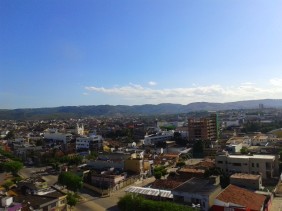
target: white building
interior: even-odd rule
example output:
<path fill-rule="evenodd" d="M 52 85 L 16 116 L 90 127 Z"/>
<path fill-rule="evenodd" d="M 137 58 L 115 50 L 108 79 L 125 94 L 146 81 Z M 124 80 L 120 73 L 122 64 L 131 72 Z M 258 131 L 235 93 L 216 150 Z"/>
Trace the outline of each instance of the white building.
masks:
<path fill-rule="evenodd" d="M 241 152 L 242 147 L 243 147 L 242 143 L 238 143 L 240 144 L 230 144 L 226 146 L 226 151 L 228 151 L 230 153 L 237 153 Z"/>
<path fill-rule="evenodd" d="M 52 140 L 54 142 L 63 142 L 64 144 L 68 143 L 71 139 L 72 138 L 72 134 L 68 133 L 60 133 L 55 129 L 48 129 L 47 132 L 44 132 L 44 139 Z"/>
<path fill-rule="evenodd" d="M 172 122 L 160 121 L 157 122 L 157 127 L 160 127 L 158 128 L 163 127 L 167 127 L 171 126 L 176 127 L 182 127 L 184 124 L 184 122 L 180 122 L 176 121 Z"/>
<path fill-rule="evenodd" d="M 144 145 L 153 145 L 159 142 L 163 142 L 172 139 L 174 135 L 174 131 L 164 131 L 162 132 L 158 132 L 160 133 L 150 135 L 146 135 L 144 138 Z"/>
<path fill-rule="evenodd" d="M 264 180 L 265 179 L 272 178 L 278 175 L 279 168 L 278 161 L 278 157 L 274 155 L 231 155 L 228 154 L 224 155 L 217 155 L 215 159 L 216 161 L 216 167 L 220 168 L 224 171 L 228 173 L 239 173 L 256 174 L 260 174 Z"/>
<path fill-rule="evenodd" d="M 76 133 L 79 135 L 83 136 L 84 134 L 84 126 L 82 123 L 80 127 L 79 125 L 78 122 L 76 128 Z"/>
<path fill-rule="evenodd" d="M 76 149 L 82 149 L 101 148 L 103 143 L 103 139 L 101 135 L 94 135 L 96 136 L 86 137 L 80 137 L 76 138 Z"/>

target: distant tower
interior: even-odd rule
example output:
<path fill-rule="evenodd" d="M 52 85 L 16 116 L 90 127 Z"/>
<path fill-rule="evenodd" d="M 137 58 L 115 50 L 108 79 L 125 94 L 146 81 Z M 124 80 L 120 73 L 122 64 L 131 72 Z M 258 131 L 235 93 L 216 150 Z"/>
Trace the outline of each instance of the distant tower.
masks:
<path fill-rule="evenodd" d="M 84 126 L 82 123 L 80 127 L 78 123 L 77 122 L 76 130 L 77 134 L 83 136 L 84 134 Z"/>
<path fill-rule="evenodd" d="M 264 109 L 264 105 L 263 104 L 259 104 L 259 109 Z"/>

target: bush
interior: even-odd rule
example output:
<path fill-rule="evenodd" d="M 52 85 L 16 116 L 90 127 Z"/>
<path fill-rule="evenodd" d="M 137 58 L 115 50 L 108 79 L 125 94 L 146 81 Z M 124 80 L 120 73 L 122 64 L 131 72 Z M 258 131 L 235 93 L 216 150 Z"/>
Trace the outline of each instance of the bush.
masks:
<path fill-rule="evenodd" d="M 119 199 L 118 206 L 121 211 L 145 211 L 143 210 L 150 211 L 191 211 L 194 209 L 193 208 L 186 206 L 177 204 L 172 202 L 156 201 L 145 199 L 143 197 L 136 195 L 132 194 L 128 194 Z"/>
<path fill-rule="evenodd" d="M 180 161 L 182 162 L 179 162 L 175 165 L 178 167 L 182 167 L 186 165 L 184 161 Z"/>

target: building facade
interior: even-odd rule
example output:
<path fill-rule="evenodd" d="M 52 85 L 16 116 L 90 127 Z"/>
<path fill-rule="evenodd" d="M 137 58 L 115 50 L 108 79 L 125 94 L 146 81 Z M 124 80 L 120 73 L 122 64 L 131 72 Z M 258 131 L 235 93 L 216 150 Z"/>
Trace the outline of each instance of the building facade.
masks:
<path fill-rule="evenodd" d="M 217 155 L 215 159 L 216 161 L 216 167 L 220 168 L 227 173 L 237 173 L 256 174 L 260 174 L 262 177 L 262 179 L 267 179 L 272 178 L 279 175 L 278 174 L 279 172 L 278 157 L 273 155 L 232 155 L 227 154 L 223 155 Z"/>
<path fill-rule="evenodd" d="M 103 143 L 103 139 L 102 136 L 98 135 L 94 136 L 88 137 L 80 137 L 76 138 L 76 148 L 77 150 L 82 149 L 99 149 L 101 148 Z"/>
<path fill-rule="evenodd" d="M 208 117 L 204 118 L 189 118 L 188 121 L 188 125 L 189 139 L 190 141 L 199 140 L 205 140 L 216 141 L 218 138 L 218 118 L 217 114 L 212 114 Z"/>

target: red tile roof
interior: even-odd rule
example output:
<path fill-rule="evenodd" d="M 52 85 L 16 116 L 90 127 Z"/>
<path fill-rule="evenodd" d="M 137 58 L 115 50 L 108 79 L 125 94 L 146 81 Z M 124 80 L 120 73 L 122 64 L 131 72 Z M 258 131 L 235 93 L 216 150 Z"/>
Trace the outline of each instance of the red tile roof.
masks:
<path fill-rule="evenodd" d="M 168 179 L 164 180 L 158 179 L 159 180 L 155 180 L 152 185 L 151 188 L 160 189 L 171 190 L 177 187 L 183 183 L 182 181 L 177 181 L 172 179 Z"/>
<path fill-rule="evenodd" d="M 243 206 L 252 210 L 253 211 L 260 211 L 263 205 L 266 198 L 265 196 L 261 195 L 245 189 L 230 184 L 229 186 L 216 197 L 216 199 L 222 201 L 226 203 L 232 203 Z"/>

